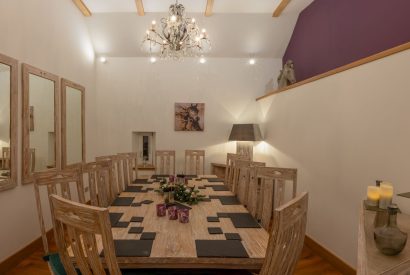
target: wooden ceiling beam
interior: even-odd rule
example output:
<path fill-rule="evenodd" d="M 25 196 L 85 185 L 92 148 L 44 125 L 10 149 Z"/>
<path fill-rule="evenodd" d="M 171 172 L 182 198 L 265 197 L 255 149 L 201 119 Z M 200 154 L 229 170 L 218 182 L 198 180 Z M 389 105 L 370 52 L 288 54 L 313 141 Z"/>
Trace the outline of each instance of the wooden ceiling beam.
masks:
<path fill-rule="evenodd" d="M 214 0 L 207 0 L 207 3 L 205 12 L 205 16 L 209 17 L 210 16 L 213 14 L 213 10 Z"/>
<path fill-rule="evenodd" d="M 88 8 L 84 3 L 82 0 L 72 0 L 77 7 L 85 17 L 89 17 L 93 14 L 91 12 Z"/>
<path fill-rule="evenodd" d="M 145 14 L 145 13 L 142 0 L 135 0 L 136 5 L 137 9 L 137 14 L 140 16 L 144 16 Z"/>
<path fill-rule="evenodd" d="M 274 12 L 273 13 L 273 17 L 279 17 L 282 13 L 286 7 L 287 7 L 291 0 L 281 0 L 279 4 L 276 8 Z"/>

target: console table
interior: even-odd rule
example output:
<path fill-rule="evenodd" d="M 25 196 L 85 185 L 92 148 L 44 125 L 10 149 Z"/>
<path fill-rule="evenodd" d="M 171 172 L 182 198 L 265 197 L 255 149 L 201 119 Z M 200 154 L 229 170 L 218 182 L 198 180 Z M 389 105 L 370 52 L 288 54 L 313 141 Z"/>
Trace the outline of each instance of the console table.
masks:
<path fill-rule="evenodd" d="M 376 213 L 377 212 L 366 210 L 362 206 L 361 208 L 358 237 L 358 255 L 357 274 L 364 275 L 382 274 L 385 275 L 405 275 L 410 274 L 410 241 L 407 242 L 406 246 L 402 252 L 395 256 L 384 256 L 377 248 L 373 236 L 373 232 L 374 228 L 373 224 Z M 408 233 L 410 236 L 410 215 L 398 214 L 397 220 L 398 226 L 402 231 Z"/>

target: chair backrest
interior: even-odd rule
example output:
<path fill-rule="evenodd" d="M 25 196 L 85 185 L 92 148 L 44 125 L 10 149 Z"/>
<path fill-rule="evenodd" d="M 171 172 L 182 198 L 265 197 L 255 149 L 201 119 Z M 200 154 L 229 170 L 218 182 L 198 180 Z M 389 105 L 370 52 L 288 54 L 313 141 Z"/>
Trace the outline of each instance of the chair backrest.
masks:
<path fill-rule="evenodd" d="M 98 162 L 103 161 L 110 161 L 111 163 L 112 175 L 112 181 L 110 182 L 111 188 L 111 199 L 115 199 L 118 195 L 119 194 L 125 190 L 125 188 L 123 178 L 122 167 L 121 162 L 119 156 L 115 155 L 110 155 L 112 156 L 104 156 L 96 157 L 96 161 Z"/>
<path fill-rule="evenodd" d="M 38 216 L 44 249 L 45 253 L 48 254 L 49 253 L 49 249 L 43 212 L 42 201 L 40 191 L 40 189 L 46 189 L 47 199 L 43 199 L 43 203 L 45 202 L 49 202 L 49 196 L 53 194 L 60 195 L 65 198 L 72 200 L 73 199 L 77 199 L 80 203 L 85 203 L 85 194 L 81 178 L 81 172 L 77 169 L 71 169 L 69 170 L 56 172 L 56 171 L 37 172 L 33 174 L 34 180 L 34 187 Z M 75 197 L 72 192 L 71 186 L 75 189 Z"/>
<path fill-rule="evenodd" d="M 131 182 L 131 183 L 135 181 L 138 177 L 138 154 L 135 152 L 130 152 L 129 154 L 128 152 L 129 160 L 129 171 Z"/>
<path fill-rule="evenodd" d="M 36 165 L 36 157 L 35 148 L 30 148 L 29 151 L 29 159 L 30 163 L 29 168 L 31 173 L 34 173 Z"/>
<path fill-rule="evenodd" d="M 155 153 L 155 166 L 156 174 L 167 175 L 174 175 L 175 173 L 175 151 L 171 150 L 157 150 Z"/>
<path fill-rule="evenodd" d="M 10 169 L 10 147 L 2 147 L 2 156 L 1 160 L 2 160 L 1 164 L 1 168 L 6 169 Z"/>
<path fill-rule="evenodd" d="M 238 154 L 228 153 L 227 155 L 225 173 L 225 185 L 231 189 L 232 190 L 233 190 L 232 186 L 233 184 L 234 168 L 233 170 L 234 161 L 237 160 L 246 161 L 250 161 L 250 157 L 246 155 L 242 155 Z"/>
<path fill-rule="evenodd" d="M 294 274 L 295 269 L 303 248 L 306 228 L 308 204 L 308 193 L 302 193 L 302 194 L 276 209 L 274 213 L 274 220 L 272 232 L 269 241 L 264 263 L 261 270 L 260 275 L 290 275 Z"/>
<path fill-rule="evenodd" d="M 287 168 L 265 167 L 259 167 L 255 169 L 251 169 L 251 179 L 249 187 L 249 197 L 247 206 L 249 211 L 255 218 L 259 220 L 265 229 L 269 229 L 271 225 L 274 209 L 285 203 L 286 187 L 289 181 L 292 185 L 292 192 L 291 196 L 293 199 L 296 195 L 297 181 L 297 169 Z"/>
<path fill-rule="evenodd" d="M 112 179 L 111 161 L 101 161 L 99 162 L 94 162 L 82 164 L 81 169 L 83 175 L 87 175 L 88 180 L 88 184 L 90 192 L 90 201 L 91 205 L 96 206 L 103 207 L 107 207 L 112 203 L 111 196 L 110 183 Z"/>
<path fill-rule="evenodd" d="M 253 168 L 266 166 L 266 164 L 262 162 L 245 161 L 241 160 L 235 160 L 233 164 L 233 176 L 232 191 L 237 197 L 241 204 L 247 207 L 249 198 L 248 193 L 249 195 L 249 187 L 251 179 L 251 169 Z"/>
<path fill-rule="evenodd" d="M 130 164 L 130 157 L 128 153 L 120 153 L 117 155 L 119 160 L 119 164 L 121 168 L 123 183 L 125 187 L 132 183 L 132 178 L 130 177 L 130 173 L 129 173 L 131 165 Z"/>
<path fill-rule="evenodd" d="M 107 274 L 100 258 L 96 235 L 100 235 L 104 252 L 105 263 L 110 275 L 121 275 L 115 254 L 115 249 L 111 229 L 108 209 L 91 206 L 74 202 L 55 195 L 50 196 L 52 214 L 55 227 L 55 234 L 56 242 L 64 269 L 68 275 L 78 275 L 73 263 L 72 258 L 73 256 L 77 268 L 84 274 Z"/>
<path fill-rule="evenodd" d="M 188 175 L 203 175 L 205 172 L 205 151 L 203 150 L 186 150 L 185 153 L 185 174 Z"/>

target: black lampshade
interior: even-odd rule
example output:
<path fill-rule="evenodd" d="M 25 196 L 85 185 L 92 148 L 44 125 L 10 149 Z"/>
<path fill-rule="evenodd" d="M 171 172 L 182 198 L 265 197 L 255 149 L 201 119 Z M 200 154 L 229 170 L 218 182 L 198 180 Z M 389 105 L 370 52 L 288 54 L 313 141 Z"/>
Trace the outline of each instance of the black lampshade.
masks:
<path fill-rule="evenodd" d="M 261 131 L 260 130 L 259 125 L 255 124 L 234 124 L 231 131 L 229 138 L 229 141 L 261 141 L 262 139 Z"/>

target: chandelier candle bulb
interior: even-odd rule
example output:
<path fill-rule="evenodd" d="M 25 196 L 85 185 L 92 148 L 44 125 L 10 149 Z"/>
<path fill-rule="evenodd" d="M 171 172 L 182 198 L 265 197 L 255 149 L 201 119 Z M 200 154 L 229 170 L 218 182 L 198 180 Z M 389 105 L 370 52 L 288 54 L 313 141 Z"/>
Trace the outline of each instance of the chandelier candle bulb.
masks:
<path fill-rule="evenodd" d="M 372 206 L 378 206 L 380 198 L 380 188 L 376 186 L 368 186 L 367 191 L 367 205 Z"/>
<path fill-rule="evenodd" d="M 394 191 L 392 184 L 387 182 L 382 182 L 380 185 L 380 193 L 379 208 L 383 209 L 387 209 L 390 204 L 392 203 L 392 199 Z"/>

